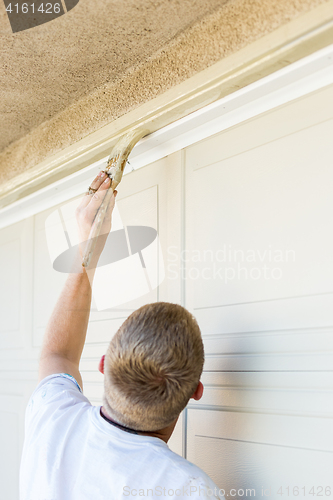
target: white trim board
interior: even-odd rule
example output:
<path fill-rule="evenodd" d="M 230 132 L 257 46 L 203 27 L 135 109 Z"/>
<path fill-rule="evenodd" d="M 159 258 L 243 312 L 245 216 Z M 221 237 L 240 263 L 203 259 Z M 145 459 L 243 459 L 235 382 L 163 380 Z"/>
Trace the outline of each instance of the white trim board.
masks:
<path fill-rule="evenodd" d="M 129 174 L 132 169 L 136 170 L 201 140 L 245 121 L 256 116 L 320 89 L 333 83 L 333 45 L 330 45 L 248 86 L 202 108 L 140 140 L 134 149 L 130 157 L 130 165 L 125 168 L 125 175 Z M 0 229 L 8 226 L 67 200 L 72 197 L 84 193 L 94 175 L 105 166 L 105 158 L 22 199 L 0 210 Z"/>

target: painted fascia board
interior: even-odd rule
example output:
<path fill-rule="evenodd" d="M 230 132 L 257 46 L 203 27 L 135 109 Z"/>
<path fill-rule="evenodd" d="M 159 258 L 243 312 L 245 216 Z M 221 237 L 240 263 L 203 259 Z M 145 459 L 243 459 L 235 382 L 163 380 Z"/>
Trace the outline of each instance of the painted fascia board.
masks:
<path fill-rule="evenodd" d="M 327 86 L 333 84 L 333 44 L 305 58 L 254 83 L 179 120 L 141 140 L 135 148 L 131 157 L 131 166 L 136 169 L 186 147 L 215 134 L 239 124 L 247 120 Z"/>
<path fill-rule="evenodd" d="M 330 0 L 320 6 L 290 22 L 278 29 L 210 67 L 125 115 L 71 146 L 52 156 L 0 186 L 0 207 L 4 207 L 33 193 L 106 157 L 119 138 L 128 131 L 143 127 L 152 133 L 191 113 L 264 77 L 330 44 L 333 39 L 333 0 Z"/>

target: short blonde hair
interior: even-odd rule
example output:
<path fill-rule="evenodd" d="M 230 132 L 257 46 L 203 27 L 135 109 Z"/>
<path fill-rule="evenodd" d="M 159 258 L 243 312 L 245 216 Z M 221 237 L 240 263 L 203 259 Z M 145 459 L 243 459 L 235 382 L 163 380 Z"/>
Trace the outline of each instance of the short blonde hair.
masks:
<path fill-rule="evenodd" d="M 109 416 L 117 422 L 133 429 L 143 431 L 156 431 L 168 426 L 176 419 L 194 393 L 200 380 L 204 362 L 204 349 L 200 329 L 194 317 L 186 309 L 179 305 L 165 302 L 158 302 L 146 305 L 133 312 L 121 326 L 109 344 L 104 363 L 104 388 L 103 405 Z"/>

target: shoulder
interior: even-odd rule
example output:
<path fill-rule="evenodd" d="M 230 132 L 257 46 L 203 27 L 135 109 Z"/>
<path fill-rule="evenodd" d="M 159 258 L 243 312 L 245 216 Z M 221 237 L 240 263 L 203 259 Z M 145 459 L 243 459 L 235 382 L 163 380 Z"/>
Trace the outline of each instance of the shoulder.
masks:
<path fill-rule="evenodd" d="M 72 389 L 73 388 L 72 384 L 74 384 L 75 388 L 82 394 L 82 390 L 76 379 L 71 375 L 67 373 L 61 373 L 63 372 L 59 373 L 55 373 L 48 376 L 42 379 L 37 386 L 33 394 L 33 395 L 37 393 L 41 387 L 48 385 L 49 386 L 64 386 L 68 387 Z M 71 382 L 71 384 L 67 384 L 67 380 Z"/>

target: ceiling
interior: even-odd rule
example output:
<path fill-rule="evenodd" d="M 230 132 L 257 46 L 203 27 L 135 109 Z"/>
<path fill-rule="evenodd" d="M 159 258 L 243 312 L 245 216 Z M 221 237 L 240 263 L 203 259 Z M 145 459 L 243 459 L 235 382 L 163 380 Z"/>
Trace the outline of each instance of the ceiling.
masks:
<path fill-rule="evenodd" d="M 145 61 L 155 52 L 196 21 L 221 4 L 220 0 L 101 0 L 80 0 L 77 6 L 65 15 L 42 25 L 27 30 L 12 34 L 3 2 L 1 2 L 1 67 L 5 69 L 1 73 L 1 99 L 0 118 L 1 122 L 0 151 L 4 148 L 67 107 L 72 103 L 101 86 L 119 79 L 132 68 Z"/>
<path fill-rule="evenodd" d="M 23 168 L 29 169 L 46 157 L 62 149 L 189 77 L 302 13 L 324 2 L 323 0 L 203 0 L 80 0 L 76 6 L 60 17 L 35 27 L 13 33 L 7 15 L 4 2 L 0 0 L 0 184 L 12 178 Z"/>

